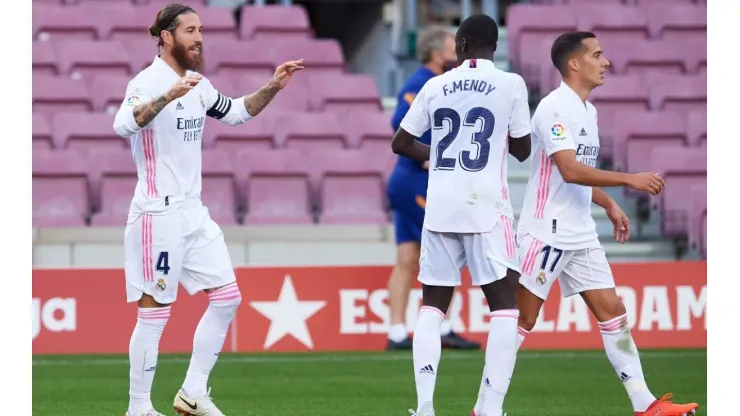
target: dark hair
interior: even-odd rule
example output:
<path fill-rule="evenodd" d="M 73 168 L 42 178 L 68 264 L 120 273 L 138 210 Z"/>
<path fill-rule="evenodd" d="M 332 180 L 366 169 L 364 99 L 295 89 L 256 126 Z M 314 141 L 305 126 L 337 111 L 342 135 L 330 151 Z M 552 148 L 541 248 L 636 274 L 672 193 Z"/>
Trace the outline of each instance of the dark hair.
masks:
<path fill-rule="evenodd" d="M 183 4 L 174 3 L 169 4 L 159 11 L 156 17 L 155 23 L 149 27 L 149 34 L 158 40 L 158 46 L 163 46 L 163 41 L 161 35 L 162 31 L 169 31 L 171 32 L 175 30 L 179 24 L 179 20 L 178 17 L 182 14 L 191 12 L 195 13 L 195 10 L 191 7 Z"/>
<path fill-rule="evenodd" d="M 577 51 L 581 50 L 585 52 L 582 40 L 597 37 L 593 32 L 579 31 L 565 32 L 557 38 L 553 43 L 551 50 L 551 57 L 553 65 L 557 68 L 561 75 L 565 75 L 568 68 L 568 61 Z"/>
<path fill-rule="evenodd" d="M 483 14 L 476 14 L 470 16 L 461 23 L 457 31 L 456 38 L 456 42 L 459 46 L 464 38 L 465 42 L 465 52 L 473 51 L 476 52 L 495 51 L 498 39 L 499 29 L 494 19 L 487 15 Z"/>

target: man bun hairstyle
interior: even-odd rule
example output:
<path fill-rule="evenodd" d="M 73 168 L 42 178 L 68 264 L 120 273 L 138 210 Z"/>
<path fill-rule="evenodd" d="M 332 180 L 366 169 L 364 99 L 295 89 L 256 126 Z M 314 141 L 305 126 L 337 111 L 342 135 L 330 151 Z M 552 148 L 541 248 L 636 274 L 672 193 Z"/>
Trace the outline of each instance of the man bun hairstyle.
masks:
<path fill-rule="evenodd" d="M 158 46 L 162 47 L 164 43 L 161 35 L 163 31 L 173 32 L 179 24 L 179 20 L 178 18 L 181 14 L 195 12 L 193 8 L 187 5 L 176 3 L 170 3 L 158 12 L 154 24 L 150 26 L 148 30 L 150 35 L 158 40 Z"/>
<path fill-rule="evenodd" d="M 585 52 L 583 40 L 596 37 L 595 33 L 584 31 L 570 31 L 562 34 L 554 41 L 551 50 L 551 58 L 553 64 L 563 76 L 567 73 L 568 67 L 568 62 L 576 52 L 580 51 Z"/>

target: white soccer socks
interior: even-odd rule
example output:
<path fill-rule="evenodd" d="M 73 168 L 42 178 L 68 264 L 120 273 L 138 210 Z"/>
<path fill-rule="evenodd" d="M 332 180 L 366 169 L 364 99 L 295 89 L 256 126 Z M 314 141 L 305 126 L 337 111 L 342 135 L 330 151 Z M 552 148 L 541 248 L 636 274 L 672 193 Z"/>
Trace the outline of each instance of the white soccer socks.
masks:
<path fill-rule="evenodd" d="M 151 389 L 157 364 L 159 341 L 170 315 L 170 306 L 155 308 L 138 308 L 137 323 L 131 337 L 129 349 L 130 367 L 130 393 L 129 412 L 133 415 L 153 408 L 151 401 Z"/>
<path fill-rule="evenodd" d="M 197 327 L 194 336 L 193 351 L 190 363 L 182 389 L 191 397 L 199 397 L 207 394 L 207 384 L 209 375 L 215 364 L 222 349 L 230 325 L 241 302 L 242 298 L 236 281 L 210 293 L 208 307 Z"/>
<path fill-rule="evenodd" d="M 518 345 L 517 325 L 519 316 L 519 311 L 515 309 L 493 311 L 490 315 L 490 326 L 485 356 L 485 376 L 487 380 L 484 380 L 484 397 L 482 409 L 482 415 L 498 416 L 502 414 L 503 404 L 514 370 Z"/>
<path fill-rule="evenodd" d="M 645 411 L 656 399 L 649 390 L 645 382 L 638 351 L 630 332 L 626 314 L 599 324 L 607 356 L 624 386 L 629 396 L 635 411 Z"/>
<path fill-rule="evenodd" d="M 438 367 L 441 355 L 441 344 L 440 327 L 445 317 L 444 313 L 438 309 L 430 306 L 422 306 L 419 313 L 413 339 L 413 361 L 417 394 L 417 412 L 422 412 L 422 407 L 432 409 L 433 399 Z"/>
<path fill-rule="evenodd" d="M 486 374 L 486 368 L 485 364 L 484 367 L 477 400 L 473 410 L 474 410 L 475 415 L 481 415 L 483 411 L 483 405 L 485 394 L 486 388 L 488 385 Z M 520 327 L 517 327 L 518 334 L 517 343 L 517 350 L 520 348 L 526 337 L 530 332 Z"/>

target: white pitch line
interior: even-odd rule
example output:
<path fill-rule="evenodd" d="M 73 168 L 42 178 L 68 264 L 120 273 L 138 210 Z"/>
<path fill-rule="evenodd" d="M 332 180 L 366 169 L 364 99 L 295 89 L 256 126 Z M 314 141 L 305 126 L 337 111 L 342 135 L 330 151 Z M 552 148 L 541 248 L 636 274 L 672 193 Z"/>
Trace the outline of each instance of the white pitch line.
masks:
<path fill-rule="evenodd" d="M 217 362 L 234 364 L 304 363 L 339 362 L 382 362 L 407 361 L 413 359 L 410 354 L 346 355 L 331 356 L 327 355 L 314 355 L 308 354 L 300 356 L 263 355 L 259 356 L 234 356 L 230 355 L 221 357 Z M 94 358 L 78 360 L 59 358 L 34 358 L 32 362 L 33 366 L 65 366 L 69 365 L 82 366 L 129 365 L 129 360 L 125 358 Z M 555 352 L 545 353 L 528 351 L 518 355 L 517 360 L 540 359 L 606 359 L 605 353 L 601 351 L 563 352 Z M 644 351 L 640 353 L 641 358 L 678 358 L 707 357 L 706 351 Z M 482 352 L 480 357 L 466 354 L 447 354 L 443 353 L 442 360 L 461 360 L 482 359 Z M 164 355 L 158 358 L 158 363 L 185 363 L 190 361 L 190 357 L 175 357 Z"/>

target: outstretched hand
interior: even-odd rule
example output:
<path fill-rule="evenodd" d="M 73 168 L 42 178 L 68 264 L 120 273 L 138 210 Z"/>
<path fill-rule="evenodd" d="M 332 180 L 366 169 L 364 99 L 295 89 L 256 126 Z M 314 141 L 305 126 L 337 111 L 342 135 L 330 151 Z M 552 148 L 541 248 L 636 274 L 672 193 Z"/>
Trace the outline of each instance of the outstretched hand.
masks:
<path fill-rule="evenodd" d="M 303 59 L 293 61 L 288 61 L 277 67 L 272 79 L 269 84 L 272 87 L 276 87 L 279 91 L 286 86 L 294 73 L 303 69 Z"/>

